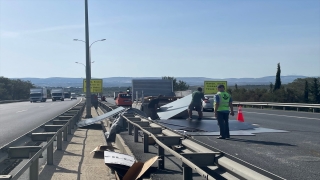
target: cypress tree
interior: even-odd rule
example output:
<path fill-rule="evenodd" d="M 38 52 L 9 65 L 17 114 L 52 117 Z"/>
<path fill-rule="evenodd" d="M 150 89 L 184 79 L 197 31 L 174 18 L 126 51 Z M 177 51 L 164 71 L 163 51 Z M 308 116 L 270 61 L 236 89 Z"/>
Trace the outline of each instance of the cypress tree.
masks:
<path fill-rule="evenodd" d="M 319 104 L 320 102 L 320 97 L 319 86 L 317 78 L 314 78 L 313 81 L 312 92 L 311 90 L 313 97 L 313 102 Z"/>
<path fill-rule="evenodd" d="M 305 84 L 304 95 L 304 102 L 307 103 L 309 102 L 309 91 L 308 82 L 309 81 L 305 80 Z"/>
<path fill-rule="evenodd" d="M 280 63 L 278 63 L 277 66 L 276 80 L 275 81 L 274 90 L 280 89 L 281 87 L 281 76 L 280 78 L 281 72 Z"/>

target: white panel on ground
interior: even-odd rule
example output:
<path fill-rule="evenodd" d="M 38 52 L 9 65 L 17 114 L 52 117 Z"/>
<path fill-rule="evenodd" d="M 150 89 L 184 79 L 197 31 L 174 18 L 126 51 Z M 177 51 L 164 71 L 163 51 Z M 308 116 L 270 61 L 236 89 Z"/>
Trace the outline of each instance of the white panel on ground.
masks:
<path fill-rule="evenodd" d="M 160 107 L 159 111 L 157 113 L 161 120 L 165 120 L 175 116 L 176 115 L 188 109 L 188 107 L 192 99 L 192 94 L 189 95 L 177 100 L 165 105 Z"/>
<path fill-rule="evenodd" d="M 95 123 L 101 121 L 106 118 L 113 116 L 122 112 L 126 109 L 122 107 L 119 107 L 115 109 L 102 115 L 88 119 L 80 121 L 77 125 L 79 127 L 87 126 Z"/>

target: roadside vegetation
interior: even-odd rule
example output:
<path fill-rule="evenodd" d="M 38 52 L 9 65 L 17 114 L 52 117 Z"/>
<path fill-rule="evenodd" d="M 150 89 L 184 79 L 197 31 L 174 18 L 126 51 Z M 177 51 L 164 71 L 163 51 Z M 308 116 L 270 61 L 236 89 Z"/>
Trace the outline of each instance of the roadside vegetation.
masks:
<path fill-rule="evenodd" d="M 277 64 L 277 69 L 275 78 L 275 82 L 268 85 L 242 85 L 233 84 L 235 85 L 228 84 L 228 88 L 227 90 L 233 97 L 234 101 L 253 102 L 267 102 L 290 103 L 305 103 L 320 104 L 320 77 L 314 78 L 299 78 L 288 84 L 281 84 L 281 70 L 280 63 Z M 29 89 L 36 86 L 29 81 L 23 81 L 19 79 L 11 79 L 3 77 L 0 77 L 0 100 L 12 100 L 29 99 Z M 185 82 L 169 76 L 163 76 L 162 79 L 172 79 L 173 81 L 174 91 L 181 91 L 190 90 L 194 91 L 199 86 L 190 86 Z M 113 92 L 118 91 L 125 92 L 128 87 L 105 87 L 104 90 L 103 95 L 113 97 Z M 82 92 L 82 88 L 71 88 L 70 90 L 78 94 L 85 94 Z M 48 89 L 48 96 L 50 96 L 50 88 L 46 88 Z"/>

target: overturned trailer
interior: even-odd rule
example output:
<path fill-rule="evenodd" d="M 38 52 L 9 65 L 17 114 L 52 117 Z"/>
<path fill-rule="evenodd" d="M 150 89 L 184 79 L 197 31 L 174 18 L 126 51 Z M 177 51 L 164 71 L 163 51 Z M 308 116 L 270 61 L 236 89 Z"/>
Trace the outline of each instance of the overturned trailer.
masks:
<path fill-rule="evenodd" d="M 176 95 L 173 90 L 173 80 L 169 79 L 133 79 L 132 82 L 132 92 L 133 94 L 132 99 L 133 105 L 132 107 L 140 110 L 146 113 L 147 114 L 149 114 L 148 105 L 152 99 L 157 98 L 159 94 L 164 96 L 160 98 L 159 106 L 163 106 L 164 105 L 172 102 L 183 97 L 179 96 L 176 96 Z M 178 114 L 173 118 L 186 118 L 188 115 L 187 111 L 183 112 Z"/>

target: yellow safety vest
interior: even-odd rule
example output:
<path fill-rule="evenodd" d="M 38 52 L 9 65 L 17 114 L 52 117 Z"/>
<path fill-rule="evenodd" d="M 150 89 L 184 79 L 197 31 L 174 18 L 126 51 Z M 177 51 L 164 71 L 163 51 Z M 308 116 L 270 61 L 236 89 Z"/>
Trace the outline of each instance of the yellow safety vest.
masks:
<path fill-rule="evenodd" d="M 219 106 L 217 110 L 218 111 L 228 111 L 229 109 L 229 105 L 230 97 L 229 93 L 225 92 L 217 92 L 219 93 L 215 94 L 219 96 Z M 217 102 L 213 103 L 216 104 L 216 103 Z"/>

